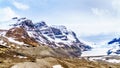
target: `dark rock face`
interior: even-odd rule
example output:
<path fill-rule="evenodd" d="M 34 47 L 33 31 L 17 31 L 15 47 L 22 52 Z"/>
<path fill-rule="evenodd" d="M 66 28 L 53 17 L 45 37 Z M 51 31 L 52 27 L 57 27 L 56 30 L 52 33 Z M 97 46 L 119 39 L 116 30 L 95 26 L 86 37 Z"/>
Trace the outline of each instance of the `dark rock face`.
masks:
<path fill-rule="evenodd" d="M 39 27 L 46 26 L 47 27 L 46 23 L 43 21 L 42 22 L 36 23 L 35 26 L 37 28 L 41 28 Z"/>
<path fill-rule="evenodd" d="M 14 26 L 17 27 L 15 26 L 20 26 L 20 27 L 25 29 L 26 30 L 33 30 L 34 29 L 34 25 L 31 20 L 23 20 L 19 22 L 18 22 L 15 24 L 12 25 Z"/>
<path fill-rule="evenodd" d="M 116 39 L 118 38 L 114 38 L 114 39 L 108 42 L 108 44 L 114 44 L 112 43 L 118 42 L 120 45 L 120 38 Z"/>
<path fill-rule="evenodd" d="M 120 54 L 120 38 L 116 39 L 118 38 L 114 38 L 114 39 L 108 42 L 108 46 L 109 45 L 113 46 L 113 48 L 108 50 L 107 54 L 109 55 L 113 53 L 118 54 Z"/>
<path fill-rule="evenodd" d="M 73 31 L 72 34 L 76 40 L 76 43 L 80 43 L 80 42 L 75 33 Z"/>
<path fill-rule="evenodd" d="M 62 32 L 60 31 L 61 30 L 53 27 L 51 27 L 52 31 L 53 31 L 54 35 L 62 35 Z"/>

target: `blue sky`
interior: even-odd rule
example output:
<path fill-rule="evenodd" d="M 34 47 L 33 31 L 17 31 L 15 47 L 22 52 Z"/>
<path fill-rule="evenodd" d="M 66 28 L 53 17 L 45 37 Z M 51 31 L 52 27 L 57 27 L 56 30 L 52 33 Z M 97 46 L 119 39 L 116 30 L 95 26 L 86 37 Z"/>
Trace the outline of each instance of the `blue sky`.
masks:
<path fill-rule="evenodd" d="M 94 38 L 94 39 L 100 37 L 106 37 L 106 35 L 111 36 L 115 35 L 119 33 L 120 33 L 120 25 L 119 27 L 120 22 L 119 17 L 120 19 L 120 0 L 0 0 L 0 21 L 7 21 L 11 19 L 11 18 L 15 16 L 22 17 L 26 17 L 31 19 L 35 22 L 44 21 L 49 25 L 64 25 L 68 27 L 70 29 L 74 31 L 81 37 L 85 39 L 87 37 L 89 37 L 91 40 L 90 36 Z"/>

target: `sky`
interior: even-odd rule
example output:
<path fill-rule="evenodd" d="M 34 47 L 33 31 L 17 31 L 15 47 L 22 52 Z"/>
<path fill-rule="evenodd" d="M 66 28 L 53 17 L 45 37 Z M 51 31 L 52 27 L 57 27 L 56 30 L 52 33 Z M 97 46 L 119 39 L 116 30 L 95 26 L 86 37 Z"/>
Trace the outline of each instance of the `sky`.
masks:
<path fill-rule="evenodd" d="M 49 25 L 64 25 L 68 27 L 68 29 L 70 29 L 76 32 L 78 36 L 85 40 L 91 40 L 93 41 L 106 39 L 110 39 L 114 37 L 119 36 L 120 30 L 120 0 L 0 0 L 0 22 L 4 22 L 7 21 L 16 16 L 19 17 L 26 17 L 33 20 L 35 22 L 44 21 Z"/>

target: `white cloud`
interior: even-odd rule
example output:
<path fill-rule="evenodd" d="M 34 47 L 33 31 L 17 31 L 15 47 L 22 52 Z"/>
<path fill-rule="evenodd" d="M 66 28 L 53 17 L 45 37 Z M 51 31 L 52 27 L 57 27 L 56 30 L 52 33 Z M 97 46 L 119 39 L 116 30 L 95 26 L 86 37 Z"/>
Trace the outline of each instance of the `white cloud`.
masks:
<path fill-rule="evenodd" d="M 65 26 L 67 26 L 78 34 L 78 36 L 89 36 L 103 34 L 107 34 L 116 33 L 120 33 L 120 32 L 119 28 L 120 30 L 119 21 L 112 20 L 114 21 L 110 20 L 98 20 L 97 22 L 89 23 L 73 24 L 69 25 L 71 24 L 67 25 Z"/>
<path fill-rule="evenodd" d="M 6 7 L 4 8 L 0 8 L 0 21 L 6 21 L 11 19 L 12 18 L 17 16 L 18 18 L 19 14 L 18 16 L 10 7 Z"/>
<path fill-rule="evenodd" d="M 14 1 L 13 4 L 16 8 L 22 10 L 26 10 L 30 8 L 28 5 L 21 3 Z"/>
<path fill-rule="evenodd" d="M 106 9 L 93 8 L 91 8 L 93 14 L 97 16 L 103 16 L 109 14 L 109 11 Z"/>
<path fill-rule="evenodd" d="M 120 0 L 112 0 L 112 6 L 115 11 L 120 14 Z"/>

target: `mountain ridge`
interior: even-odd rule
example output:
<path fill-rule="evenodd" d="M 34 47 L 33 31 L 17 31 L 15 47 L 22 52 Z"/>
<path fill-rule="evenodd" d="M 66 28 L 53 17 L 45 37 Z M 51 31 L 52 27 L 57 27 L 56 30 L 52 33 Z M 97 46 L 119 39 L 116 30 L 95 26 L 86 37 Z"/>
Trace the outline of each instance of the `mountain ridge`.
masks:
<path fill-rule="evenodd" d="M 32 47 L 30 46 L 34 47 L 44 45 L 46 45 L 50 47 L 55 48 L 61 47 L 66 49 L 68 48 L 72 48 L 73 50 L 75 49 L 78 51 L 75 53 L 80 52 L 80 55 L 82 51 L 92 50 L 91 49 L 93 48 L 91 47 L 90 46 L 83 43 L 77 38 L 76 33 L 73 33 L 75 32 L 69 30 L 64 26 L 49 26 L 44 22 L 33 23 L 32 20 L 31 20 L 24 18 L 20 18 L 22 19 L 18 19 L 16 23 L 14 24 L 9 25 L 13 27 L 11 28 L 7 31 L 5 32 L 7 33 L 3 33 L 5 34 L 0 36 L 5 37 L 3 38 L 7 39 L 7 43 L 5 40 L 1 39 L 0 41 L 2 41 L 1 46 L 3 42 L 4 44 L 5 42 L 4 46 L 6 45 L 10 45 L 8 44 L 12 43 L 12 46 L 16 47 L 16 43 L 18 48 L 22 46 L 23 45 L 27 46 L 28 48 L 29 46 Z M 19 43 L 21 44 L 22 42 L 22 45 L 17 44 Z"/>

